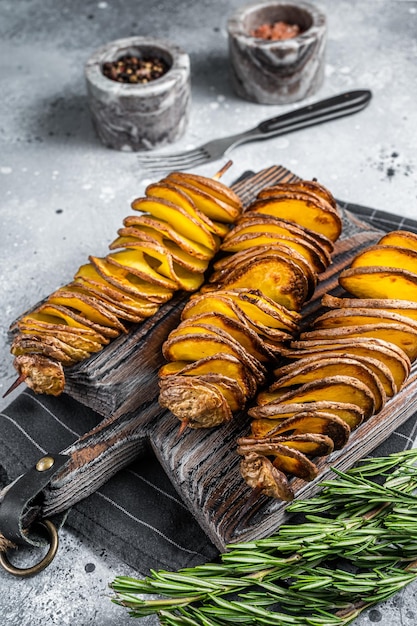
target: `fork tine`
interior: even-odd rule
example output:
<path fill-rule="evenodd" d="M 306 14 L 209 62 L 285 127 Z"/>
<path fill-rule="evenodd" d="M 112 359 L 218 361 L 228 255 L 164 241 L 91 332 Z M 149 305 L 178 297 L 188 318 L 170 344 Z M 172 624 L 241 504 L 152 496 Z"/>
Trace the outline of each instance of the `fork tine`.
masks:
<path fill-rule="evenodd" d="M 152 171 L 156 173 L 174 169 L 186 169 L 197 166 L 204 163 L 209 159 L 209 155 L 200 151 L 200 153 L 194 156 L 168 159 L 159 159 L 158 161 L 148 162 L 150 161 L 140 162 L 140 164 L 145 170 Z"/>
<path fill-rule="evenodd" d="M 201 148 L 197 148 L 195 149 L 176 153 L 166 154 L 154 154 L 144 153 L 138 155 L 138 161 L 141 163 L 156 163 L 169 162 L 196 157 L 198 157 L 202 152 Z"/>

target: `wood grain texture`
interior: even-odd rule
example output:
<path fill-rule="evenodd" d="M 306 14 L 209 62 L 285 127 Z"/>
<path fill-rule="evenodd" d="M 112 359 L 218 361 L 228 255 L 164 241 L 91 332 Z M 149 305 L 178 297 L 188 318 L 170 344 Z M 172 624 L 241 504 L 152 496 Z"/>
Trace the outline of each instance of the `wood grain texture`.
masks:
<path fill-rule="evenodd" d="M 157 371 L 163 362 L 161 347 L 170 330 L 176 326 L 186 297 L 180 296 L 163 306 L 155 316 L 133 329 L 127 336 L 120 337 L 92 358 L 67 371 L 67 393 L 102 414 L 105 419 L 92 431 L 87 433 L 65 452 L 70 454 L 71 461 L 52 483 L 46 493 L 44 515 L 54 514 L 64 510 L 95 490 L 117 471 L 139 455 L 144 446 L 150 445 L 180 495 L 215 545 L 222 551 L 228 543 L 262 537 L 271 533 L 287 518 L 286 504 L 263 497 L 251 502 L 252 493 L 239 474 L 239 458 L 235 451 L 237 438 L 248 432 L 250 421 L 245 412 L 235 416 L 233 421 L 219 428 L 207 430 L 189 430 L 179 436 L 179 422 L 174 416 L 159 407 Z M 346 469 L 368 454 L 416 411 L 417 375 L 414 371 L 406 386 L 382 411 L 362 425 L 352 434 L 346 447 L 319 461 L 319 477 L 309 484 L 299 480 L 293 482 L 297 497 L 308 497 L 320 490 L 320 482 L 331 475 L 331 467 Z M 339 272 L 348 265 L 359 250 L 377 241 L 382 233 L 343 210 L 343 236 L 336 244 L 332 263 L 322 276 L 313 299 L 303 310 L 303 328 L 321 312 L 320 299 L 324 293 L 342 294 L 338 281 Z M 278 165 L 249 178 L 244 178 L 233 187 L 247 205 L 261 187 L 284 180 L 291 180 L 294 175 Z"/>

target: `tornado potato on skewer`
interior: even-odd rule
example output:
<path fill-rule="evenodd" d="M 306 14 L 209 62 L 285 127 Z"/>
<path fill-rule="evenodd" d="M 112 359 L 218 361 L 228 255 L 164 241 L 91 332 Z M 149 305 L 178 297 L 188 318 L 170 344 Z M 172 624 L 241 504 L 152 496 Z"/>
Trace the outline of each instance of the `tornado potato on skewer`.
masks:
<path fill-rule="evenodd" d="M 334 199 L 328 190 L 315 181 L 299 181 L 264 189 L 225 237 L 220 247 L 223 256 L 214 262 L 214 271 L 199 293 L 192 295 L 183 311 L 180 325 L 171 332 L 163 346 L 163 353 L 168 362 L 159 371 L 160 392 L 159 402 L 181 420 L 182 426 L 195 428 L 216 426 L 230 419 L 234 412 L 243 409 L 246 403 L 266 381 L 266 366 L 277 363 L 284 349 L 297 331 L 302 306 L 313 294 L 319 276 L 329 265 L 334 244 L 341 231 L 341 219 Z"/>
<path fill-rule="evenodd" d="M 377 244 L 359 253 L 348 268 L 340 273 L 339 282 L 349 296 L 340 298 L 325 294 L 321 303 L 328 310 L 315 319 L 313 328 L 301 334 L 284 353 L 287 363 L 275 369 L 275 382 L 257 396 L 257 406 L 248 411 L 252 419 L 250 436 L 238 439 L 238 453 L 242 455 L 241 472 L 247 483 L 259 492 L 287 501 L 295 498 L 289 479 L 294 476 L 308 480 L 314 479 L 318 471 L 313 459 L 345 445 L 351 432 L 365 420 L 381 411 L 387 401 L 400 391 L 410 372 L 411 364 L 417 357 L 417 292 L 409 287 L 417 284 L 417 236 L 405 231 L 396 231 L 383 236 Z"/>
<path fill-rule="evenodd" d="M 138 323 L 151 316 L 180 289 L 189 292 L 197 290 L 204 282 L 204 273 L 232 224 L 242 212 L 242 201 L 231 189 L 217 180 L 231 163 L 229 161 L 213 179 L 193 174 L 172 173 L 162 180 L 147 187 L 144 196 L 133 201 L 132 208 L 142 214 L 126 217 L 116 239 L 110 245 L 110 252 L 103 258 L 89 256 L 89 262 L 79 268 L 72 282 L 54 291 L 44 302 L 16 321 L 12 328 L 15 333 L 11 348 L 19 378 L 11 387 L 10 391 L 23 381 L 37 393 L 59 395 L 65 387 L 65 368 L 83 360 L 100 350 L 113 339 L 128 330 L 131 324 Z"/>

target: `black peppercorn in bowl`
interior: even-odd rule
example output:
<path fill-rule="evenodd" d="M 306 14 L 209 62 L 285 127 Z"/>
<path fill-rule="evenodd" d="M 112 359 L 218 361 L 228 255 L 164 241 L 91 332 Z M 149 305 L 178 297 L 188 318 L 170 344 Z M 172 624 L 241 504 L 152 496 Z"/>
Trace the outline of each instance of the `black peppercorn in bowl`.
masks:
<path fill-rule="evenodd" d="M 184 134 L 189 118 L 191 100 L 189 56 L 177 45 L 165 40 L 143 37 L 133 37 L 113 41 L 95 51 L 86 64 L 85 71 L 89 107 L 96 132 L 105 146 L 119 150 L 132 151 L 149 150 L 176 141 Z"/>
<path fill-rule="evenodd" d="M 285 104 L 298 101 L 315 93 L 322 84 L 324 75 L 324 63 L 327 29 L 325 16 L 316 6 L 303 1 L 285 0 L 260 0 L 239 8 L 228 20 L 229 58 L 232 84 L 237 95 L 248 100 L 263 104 Z"/>

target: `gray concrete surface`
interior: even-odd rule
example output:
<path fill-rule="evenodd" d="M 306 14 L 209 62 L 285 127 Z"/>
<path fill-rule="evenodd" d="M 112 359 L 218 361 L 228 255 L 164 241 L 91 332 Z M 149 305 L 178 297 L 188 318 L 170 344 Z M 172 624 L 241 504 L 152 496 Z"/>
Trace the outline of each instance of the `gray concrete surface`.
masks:
<path fill-rule="evenodd" d="M 139 168 L 135 155 L 105 149 L 94 134 L 87 106 L 82 66 L 94 49 L 114 39 L 136 35 L 155 35 L 176 41 L 191 55 L 193 111 L 186 135 L 175 147 L 193 147 L 212 137 L 246 129 L 266 118 L 293 108 L 252 104 L 234 96 L 227 71 L 226 16 L 241 4 L 238 0 L 185 0 L 152 2 L 144 0 L 0 0 L 0 230 L 1 234 L 0 257 L 1 328 L 0 393 L 4 392 L 15 377 L 7 343 L 7 326 L 20 313 L 69 279 L 90 253 L 103 254 L 130 208 L 131 200 L 141 194 L 149 180 Z M 411 0 L 322 0 L 316 3 L 327 13 L 329 26 L 325 81 L 317 98 L 356 88 L 372 88 L 374 95 L 373 103 L 363 114 L 273 140 L 244 146 L 233 152 L 234 165 L 224 179 L 229 183 L 243 171 L 280 163 L 307 178 L 316 177 L 330 188 L 337 197 L 417 219 L 416 135 L 417 129 L 417 1 Z M 117 574 L 134 573 L 112 556 L 96 550 L 67 530 L 62 531 L 59 556 L 46 572 L 31 580 L 15 580 L 0 572 L 0 623 L 8 626 L 73 625 L 117 625 L 131 623 L 125 612 L 110 603 L 107 585 Z M 358 617 L 355 626 L 372 624 L 411 626 L 417 623 L 416 583 L 388 602 Z M 213 175 L 217 163 L 199 167 L 199 173 Z M 140 623 L 156 624 L 151 618 Z"/>

